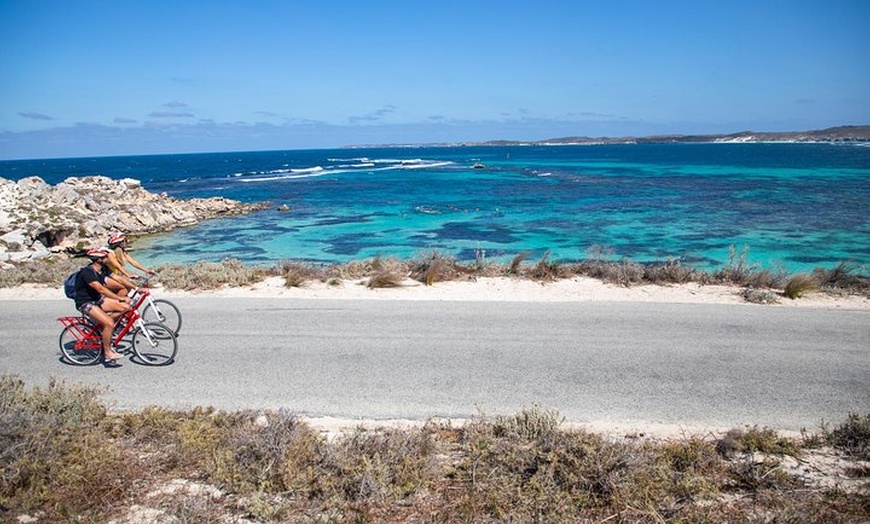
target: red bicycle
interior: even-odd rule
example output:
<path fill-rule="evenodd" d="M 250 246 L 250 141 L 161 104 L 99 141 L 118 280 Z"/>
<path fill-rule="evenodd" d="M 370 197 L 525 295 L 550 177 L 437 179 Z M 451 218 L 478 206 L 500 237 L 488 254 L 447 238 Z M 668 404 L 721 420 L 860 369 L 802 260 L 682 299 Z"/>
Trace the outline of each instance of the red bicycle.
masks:
<path fill-rule="evenodd" d="M 136 302 L 130 309 L 116 320 L 112 340 L 112 347 L 117 348 L 128 334 L 132 332 L 131 345 L 136 361 L 144 365 L 155 366 L 167 365 L 173 362 L 178 350 L 177 338 L 174 330 L 159 322 L 146 322 L 137 310 L 146 299 L 149 293 L 141 293 Z M 59 338 L 60 351 L 64 360 L 70 364 L 83 366 L 95 364 L 103 360 L 102 337 L 102 328 L 86 316 L 70 316 L 57 318 L 64 326 Z"/>

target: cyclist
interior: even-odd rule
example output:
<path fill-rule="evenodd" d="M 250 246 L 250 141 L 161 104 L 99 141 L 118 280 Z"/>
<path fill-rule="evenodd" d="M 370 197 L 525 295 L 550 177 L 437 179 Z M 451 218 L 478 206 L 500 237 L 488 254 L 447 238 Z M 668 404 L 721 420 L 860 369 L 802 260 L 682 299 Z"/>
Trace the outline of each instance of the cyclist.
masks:
<path fill-rule="evenodd" d="M 115 319 L 130 309 L 130 298 L 117 294 L 106 286 L 106 280 L 102 273 L 109 254 L 108 250 L 101 248 L 96 248 L 88 251 L 87 256 L 92 262 L 80 270 L 75 287 L 75 306 L 84 315 L 89 317 L 102 327 L 102 338 L 103 352 L 106 365 L 114 367 L 120 365 L 116 361 L 124 356 L 112 350 L 111 341 Z"/>
<path fill-rule="evenodd" d="M 127 250 L 129 244 L 125 233 L 113 233 L 108 240 L 108 245 L 110 250 L 110 254 L 108 260 L 110 268 L 114 274 L 120 274 L 128 279 L 136 276 L 126 269 L 127 263 L 147 274 L 154 274 L 155 272 L 146 268 L 129 254 Z"/>
<path fill-rule="evenodd" d="M 131 256 L 126 250 L 128 245 L 128 241 L 125 234 L 121 233 L 114 233 L 109 236 L 108 243 L 109 249 L 109 254 L 106 265 L 104 269 L 104 274 L 107 278 L 107 286 L 114 291 L 130 296 L 137 286 L 131 282 L 131 279 L 139 277 L 126 269 L 126 262 L 137 268 L 149 274 L 154 274 L 154 271 L 148 270 Z"/>

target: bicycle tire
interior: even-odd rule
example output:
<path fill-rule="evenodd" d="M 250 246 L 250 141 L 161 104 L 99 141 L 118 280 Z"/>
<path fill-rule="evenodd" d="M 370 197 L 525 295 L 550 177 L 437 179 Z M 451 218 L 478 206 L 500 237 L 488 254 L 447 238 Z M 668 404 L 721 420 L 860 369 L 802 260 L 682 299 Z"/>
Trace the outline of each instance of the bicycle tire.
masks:
<path fill-rule="evenodd" d="M 59 338 L 59 345 L 63 360 L 70 364 L 78 366 L 86 366 L 95 364 L 101 360 L 103 355 L 101 339 L 97 339 L 93 340 L 89 339 L 82 344 L 77 340 L 76 333 L 91 328 L 85 323 L 80 321 L 77 326 L 66 326 L 62 331 Z"/>
<path fill-rule="evenodd" d="M 141 312 L 141 316 L 144 322 L 149 323 L 157 322 L 163 324 L 173 330 L 174 335 L 178 336 L 182 323 L 182 316 L 177 306 L 173 303 L 164 299 L 153 299 L 153 308 L 151 303 L 147 303 Z"/>
<path fill-rule="evenodd" d="M 167 365 L 173 362 L 178 348 L 177 339 L 173 331 L 162 323 L 150 322 L 142 325 L 133 332 L 132 341 L 133 351 L 138 362 L 144 365 L 153 366 L 160 366 Z"/>

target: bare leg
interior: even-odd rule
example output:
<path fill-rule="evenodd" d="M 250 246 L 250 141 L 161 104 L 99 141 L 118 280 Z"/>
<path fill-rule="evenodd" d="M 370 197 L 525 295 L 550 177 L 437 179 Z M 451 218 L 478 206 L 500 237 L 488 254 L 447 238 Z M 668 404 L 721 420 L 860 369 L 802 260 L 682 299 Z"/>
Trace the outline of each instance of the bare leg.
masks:
<path fill-rule="evenodd" d="M 105 298 L 101 305 L 101 309 L 113 320 L 113 324 L 121 316 L 129 311 L 131 307 L 128 302 L 123 302 L 113 299 Z"/>
<path fill-rule="evenodd" d="M 96 306 L 91 308 L 88 314 L 93 320 L 102 326 L 102 342 L 104 358 L 107 360 L 115 360 L 123 357 L 122 355 L 111 349 L 111 341 L 114 323 L 111 317 L 99 307 Z"/>

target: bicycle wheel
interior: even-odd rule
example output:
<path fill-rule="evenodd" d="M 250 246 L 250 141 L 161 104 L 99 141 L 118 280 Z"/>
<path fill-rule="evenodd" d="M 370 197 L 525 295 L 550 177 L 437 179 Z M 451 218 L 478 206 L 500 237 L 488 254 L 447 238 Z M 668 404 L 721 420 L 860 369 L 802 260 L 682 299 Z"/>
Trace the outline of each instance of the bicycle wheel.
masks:
<path fill-rule="evenodd" d="M 169 364 L 173 361 L 177 351 L 177 340 L 173 331 L 163 324 L 154 322 L 146 323 L 135 330 L 132 337 L 132 347 L 135 355 L 141 364 L 152 366 L 160 366 Z"/>
<path fill-rule="evenodd" d="M 176 336 L 179 334 L 182 321 L 182 317 L 178 308 L 170 301 L 163 299 L 156 299 L 146 304 L 142 311 L 141 316 L 145 322 L 158 322 L 163 324 L 170 328 Z"/>
<path fill-rule="evenodd" d="M 82 366 L 92 365 L 100 361 L 103 354 L 101 340 L 98 338 L 88 338 L 81 343 L 77 340 L 76 335 L 82 332 L 88 332 L 92 327 L 81 321 L 76 326 L 66 326 L 62 331 L 59 338 L 59 347 L 64 360 L 68 363 L 73 365 Z"/>

